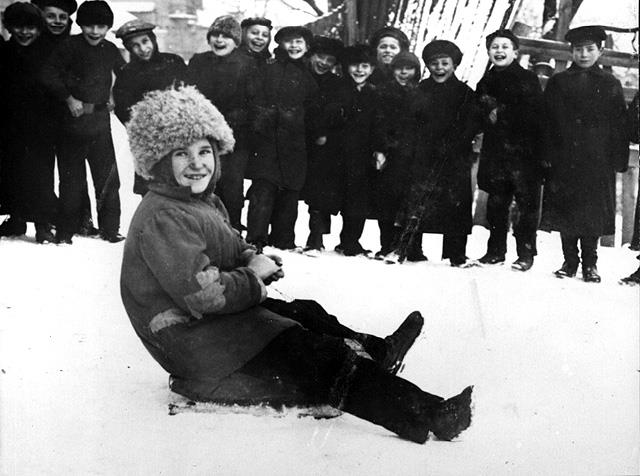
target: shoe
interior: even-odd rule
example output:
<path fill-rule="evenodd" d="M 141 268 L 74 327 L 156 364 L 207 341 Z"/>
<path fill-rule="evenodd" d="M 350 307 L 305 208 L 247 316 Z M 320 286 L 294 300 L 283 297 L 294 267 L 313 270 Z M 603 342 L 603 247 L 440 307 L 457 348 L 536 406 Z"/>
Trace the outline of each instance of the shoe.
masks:
<path fill-rule="evenodd" d="M 315 249 L 320 250 L 324 249 L 323 238 L 322 234 L 318 233 L 310 233 L 306 243 L 305 249 Z"/>
<path fill-rule="evenodd" d="M 404 357 L 413 344 L 420 333 L 424 324 L 424 320 L 420 312 L 414 311 L 405 319 L 395 332 L 384 339 L 386 346 L 386 354 L 384 359 L 381 363 L 382 367 L 391 374 L 396 375 L 401 368 Z"/>
<path fill-rule="evenodd" d="M 61 231 L 59 229 L 56 233 L 56 235 L 55 239 L 58 244 L 66 244 L 70 245 L 74 243 L 72 241 L 73 233 Z"/>
<path fill-rule="evenodd" d="M 356 245 L 348 246 L 344 247 L 343 252 L 344 256 L 350 256 L 367 255 L 371 253 L 371 250 L 365 249 L 358 243 L 354 244 Z"/>
<path fill-rule="evenodd" d="M 640 285 L 640 268 L 627 277 L 623 278 L 620 280 L 620 284 L 633 285 Z"/>
<path fill-rule="evenodd" d="M 334 251 L 335 251 L 339 253 L 343 253 L 344 251 L 344 247 L 341 242 L 339 244 L 335 246 Z"/>
<path fill-rule="evenodd" d="M 415 252 L 411 252 L 407 255 L 406 260 L 410 262 L 419 262 L 428 261 L 428 259 L 422 252 L 418 251 L 413 251 Z"/>
<path fill-rule="evenodd" d="M 525 272 L 523 271 L 528 271 L 533 265 L 534 260 L 532 256 L 530 257 L 520 257 L 513 263 L 511 267 L 515 270 Z"/>
<path fill-rule="evenodd" d="M 583 266 L 582 270 L 583 280 L 586 282 L 599 283 L 601 282 L 601 278 L 597 271 L 597 268 L 594 264 L 593 266 Z"/>
<path fill-rule="evenodd" d="M 110 232 L 100 231 L 99 235 L 101 239 L 110 243 L 117 243 L 122 241 L 126 238 L 117 232 Z"/>
<path fill-rule="evenodd" d="M 42 244 L 49 244 L 47 243 L 55 244 L 58 242 L 52 230 L 52 228 L 49 224 L 35 223 L 36 233 L 35 237 L 37 243 Z"/>
<path fill-rule="evenodd" d="M 504 263 L 505 259 L 505 255 L 499 255 L 489 252 L 487 252 L 484 256 L 479 259 L 478 262 L 482 264 L 486 264 L 493 265 L 500 264 Z"/>
<path fill-rule="evenodd" d="M 554 272 L 554 275 L 559 278 L 574 277 L 576 276 L 578 264 L 570 264 L 569 262 L 565 261 L 560 269 Z"/>
<path fill-rule="evenodd" d="M 394 250 L 383 257 L 383 261 L 388 264 L 399 264 L 400 262 L 400 256 L 398 252 Z"/>
<path fill-rule="evenodd" d="M 91 237 L 97 236 L 100 234 L 100 230 L 95 227 L 91 218 L 87 218 L 89 219 L 84 220 L 80 226 L 77 232 L 78 236 Z"/>
<path fill-rule="evenodd" d="M 455 438 L 470 426 L 472 415 L 472 394 L 473 386 L 469 386 L 463 390 L 460 394 L 442 402 L 437 406 L 428 424 L 431 431 L 439 440 L 450 441 Z"/>
<path fill-rule="evenodd" d="M 320 256 L 322 252 L 322 250 L 314 248 L 311 248 L 307 247 L 302 250 L 302 254 L 311 257 L 316 258 Z"/>
<path fill-rule="evenodd" d="M 5 237 L 20 236 L 26 234 L 26 222 L 11 216 L 0 225 L 0 237 L 5 236 Z"/>

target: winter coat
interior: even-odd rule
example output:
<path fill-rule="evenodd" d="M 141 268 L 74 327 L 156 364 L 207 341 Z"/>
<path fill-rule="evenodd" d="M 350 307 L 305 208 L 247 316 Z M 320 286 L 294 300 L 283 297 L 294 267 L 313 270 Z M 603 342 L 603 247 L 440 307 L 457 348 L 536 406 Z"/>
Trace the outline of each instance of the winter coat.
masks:
<path fill-rule="evenodd" d="M 254 78 L 255 88 L 258 92 L 251 119 L 254 136 L 255 154 L 250 158 L 246 175 L 252 179 L 265 180 L 287 190 L 300 191 L 304 185 L 307 169 L 306 136 L 307 129 L 313 127 L 307 125 L 307 121 L 312 121 L 318 116 L 318 86 L 302 61 L 292 61 L 287 56 L 280 53 L 276 60 L 269 63 L 262 69 L 260 78 Z"/>
<path fill-rule="evenodd" d="M 113 88 L 113 94 L 115 105 L 114 111 L 119 120 L 124 124 L 129 120 L 131 107 L 142 99 L 145 93 L 155 90 L 162 90 L 174 84 L 178 84 L 184 81 L 186 77 L 186 65 L 180 56 L 168 53 L 162 53 L 155 51 L 149 61 L 145 61 L 134 59 L 120 68 L 116 73 L 116 78 Z"/>
<path fill-rule="evenodd" d="M 383 169 L 374 173 L 373 188 L 373 215 L 377 218 L 394 221 L 407 193 L 410 182 L 411 167 L 416 150 L 417 132 L 417 110 L 415 106 L 419 103 L 421 94 L 417 89 L 417 83 L 402 87 L 396 80 L 391 80 L 378 88 L 378 104 L 374 134 L 376 138 L 374 148 L 376 152 L 382 152 L 386 159 Z"/>
<path fill-rule="evenodd" d="M 342 143 L 342 130 L 343 122 L 340 116 L 340 106 L 336 92 L 342 87 L 343 79 L 331 73 L 320 75 L 312 74 L 319 87 L 319 102 L 320 116 L 317 122 L 317 128 L 307 131 L 307 142 L 308 160 L 307 177 L 301 195 L 310 208 L 334 214 L 339 212 L 342 202 L 342 183 L 341 179 L 342 161 L 341 149 Z M 317 137 L 326 137 L 326 143 L 322 145 L 316 145 Z"/>
<path fill-rule="evenodd" d="M 374 165 L 373 153 L 379 143 L 375 135 L 375 124 L 379 102 L 379 97 L 374 86 L 368 83 L 359 91 L 350 78 L 344 80 L 343 84 L 338 93 L 338 101 L 340 105 L 340 114 L 343 124 L 341 149 L 343 166 L 342 175 L 343 190 L 341 214 L 349 216 L 366 217 L 372 216 L 372 205 L 373 185 L 376 172 Z"/>
<path fill-rule="evenodd" d="M 124 306 L 135 330 L 147 349 L 166 371 L 183 382 L 182 394 L 190 394 L 189 389 L 204 384 L 214 389 L 219 381 L 241 367 L 264 348 L 270 341 L 284 330 L 296 324 L 261 307 L 260 303 L 266 298 L 266 289 L 260 278 L 246 266 L 246 253 L 254 251 L 232 228 L 222 202 L 214 195 L 192 196 L 189 188 L 155 183 L 151 183 L 149 192 L 143 199 L 133 216 L 125 244 L 121 273 L 121 294 Z"/>
<path fill-rule="evenodd" d="M 258 74 L 257 64 L 237 48 L 228 55 L 221 57 L 217 56 L 211 51 L 195 54 L 189 62 L 187 70 L 187 83 L 192 84 L 219 109 L 234 132 L 237 148 L 247 147 L 249 115 L 256 91 L 252 88 L 255 78 Z"/>
<path fill-rule="evenodd" d="M 109 115 L 106 106 L 111 97 L 112 75 L 124 65 L 125 61 L 115 45 L 107 40 L 103 40 L 96 46 L 89 45 L 80 33 L 70 37 L 61 42 L 47 59 L 41 71 L 41 80 L 47 90 L 58 102 L 63 112 L 62 127 L 66 133 L 77 135 L 90 135 L 104 131 L 109 125 Z M 79 117 L 74 118 L 66 106 L 65 100 L 70 96 L 87 104 L 87 112 Z"/>
<path fill-rule="evenodd" d="M 542 127 L 542 90 L 536 74 L 523 68 L 515 61 L 502 71 L 492 67 L 483 77 L 477 85 L 477 94 L 482 109 L 484 121 L 483 128 L 484 135 L 478 174 L 478 187 L 489 193 L 495 193 L 503 190 L 505 184 L 513 173 L 524 174 L 534 180 L 541 180 L 542 172 L 539 145 L 541 141 Z M 494 125 L 488 119 L 490 111 L 497 108 L 497 121 Z"/>
<path fill-rule="evenodd" d="M 253 51 L 241 44 L 238 48 L 239 52 L 243 55 L 254 61 L 256 66 L 260 68 L 265 65 L 271 57 L 271 53 L 268 50 L 268 45 L 262 52 L 258 53 Z"/>
<path fill-rule="evenodd" d="M 569 69 L 552 77 L 545 88 L 545 113 L 546 129 L 544 145 L 544 157 L 552 166 L 545 186 L 542 228 L 578 236 L 600 236 L 613 234 L 615 230 L 616 180 L 615 171 L 625 171 L 628 163 L 628 138 L 626 132 L 625 104 L 621 84 L 613 75 L 601 69 L 597 64 L 586 70 L 573 65 Z"/>
<path fill-rule="evenodd" d="M 479 128 L 479 109 L 473 90 L 454 75 L 444 83 L 438 83 L 429 78 L 420 82 L 419 89 L 423 96 L 423 102 L 418 113 L 418 143 L 414 160 L 411 170 L 411 175 L 414 179 L 410 201 L 410 207 L 415 207 L 422 201 L 425 206 L 421 222 L 421 232 L 462 235 L 471 233 L 473 192 L 471 188 L 472 141 Z"/>
<path fill-rule="evenodd" d="M 628 109 L 628 136 L 630 142 L 639 143 L 640 141 L 640 119 L 639 115 L 640 111 L 640 93 L 637 91 Z"/>

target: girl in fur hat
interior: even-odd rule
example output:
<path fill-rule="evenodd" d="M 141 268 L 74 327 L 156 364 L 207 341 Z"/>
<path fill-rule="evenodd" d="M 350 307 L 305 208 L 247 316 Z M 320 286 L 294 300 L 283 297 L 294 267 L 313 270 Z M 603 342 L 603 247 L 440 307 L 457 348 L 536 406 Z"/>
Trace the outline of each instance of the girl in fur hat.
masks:
<path fill-rule="evenodd" d="M 171 374 L 170 389 L 194 400 L 233 404 L 328 404 L 386 428 L 405 439 L 423 444 L 431 431 L 440 439 L 451 440 L 470 425 L 471 386 L 449 400 L 427 393 L 395 375 L 404 356 L 421 330 L 423 320 L 419 312 L 412 312 L 395 333 L 385 339 L 355 332 L 344 326 L 313 301 L 295 301 L 288 303 L 267 298 L 266 285 L 283 277 L 281 259 L 257 253 L 231 228 L 225 208 L 213 193 L 220 170 L 219 155 L 232 149 L 234 142 L 231 130 L 218 110 L 191 86 L 182 89 L 152 92 L 132 108 L 132 116 L 127 129 L 137 172 L 151 180 L 150 190 L 134 213 L 124 251 L 121 278 L 121 296 L 133 327 L 154 359 Z"/>

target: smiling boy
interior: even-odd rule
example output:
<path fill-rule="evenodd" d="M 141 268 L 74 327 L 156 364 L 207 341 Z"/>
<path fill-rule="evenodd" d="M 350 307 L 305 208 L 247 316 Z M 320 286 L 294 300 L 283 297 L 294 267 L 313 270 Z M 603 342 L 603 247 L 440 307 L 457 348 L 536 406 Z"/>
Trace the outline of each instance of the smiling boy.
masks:
<path fill-rule="evenodd" d="M 271 41 L 271 37 L 272 23 L 269 19 L 261 17 L 252 17 L 244 19 L 241 23 L 242 33 L 242 37 L 240 50 L 247 56 L 255 60 L 258 65 L 262 65 L 271 56 L 268 48 Z"/>
<path fill-rule="evenodd" d="M 60 143 L 57 151 L 60 180 L 60 220 L 57 230 L 57 239 L 62 243 L 71 244 L 73 235 L 79 231 L 83 194 L 86 186 L 85 159 L 89 164 L 95 188 L 98 223 L 101 239 L 114 243 L 124 239 L 119 233 L 120 218 L 119 179 L 111 133 L 109 112 L 113 107 L 111 92 L 113 75 L 125 62 L 116 46 L 104 38 L 113 24 L 113 12 L 104 0 L 85 1 L 79 8 L 76 21 L 83 32 L 63 41 L 48 58 L 42 70 L 41 81 L 64 110 Z"/>

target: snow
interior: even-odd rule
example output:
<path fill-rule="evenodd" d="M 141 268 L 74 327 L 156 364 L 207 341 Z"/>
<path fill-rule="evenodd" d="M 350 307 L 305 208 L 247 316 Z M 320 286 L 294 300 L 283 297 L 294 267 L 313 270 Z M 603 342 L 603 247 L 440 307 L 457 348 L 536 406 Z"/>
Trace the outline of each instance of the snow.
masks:
<path fill-rule="evenodd" d="M 475 416 L 472 426 L 455 442 L 428 441 L 424 446 L 404 441 L 383 429 L 346 414 L 331 420 L 298 419 L 292 412 L 279 417 L 225 412 L 167 414 L 171 399 L 165 372 L 152 360 L 134 333 L 120 301 L 118 281 L 123 245 L 76 237 L 72 246 L 35 246 L 32 227 L 25 238 L 0 240 L 0 475 L 68 474 L 427 474 L 442 475 L 493 474 L 636 474 L 640 473 L 639 356 L 639 288 L 619 286 L 616 281 L 636 269 L 635 253 L 625 248 L 601 248 L 599 266 L 604 282 L 590 285 L 578 279 L 558 280 L 550 274 L 562 262 L 558 235 L 540 233 L 539 256 L 531 271 L 519 274 L 508 267 L 456 269 L 439 260 L 441 238 L 427 234 L 424 248 L 431 262 L 390 265 L 362 258 L 346 258 L 329 251 L 318 258 L 283 252 L 287 276 L 270 287 L 273 296 L 314 298 L 352 327 L 381 335 L 387 335 L 415 308 L 426 318 L 425 330 L 407 357 L 402 376 L 433 393 L 449 396 L 474 383 Z M 113 123 L 122 183 L 123 231 L 139 199 L 131 193 L 132 168 L 122 125 Z M 488 231 L 476 226 L 470 238 L 467 254 L 476 258 L 483 253 Z M 368 222 L 362 244 L 377 250 L 377 226 Z M 307 214 L 302 205 L 297 230 L 299 245 L 306 237 Z M 341 220 L 335 218 L 333 232 L 326 240 L 327 250 L 336 245 Z M 515 259 L 513 241 L 510 237 L 508 261 Z"/>

